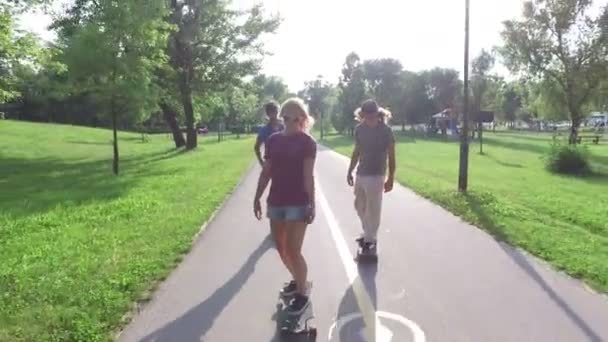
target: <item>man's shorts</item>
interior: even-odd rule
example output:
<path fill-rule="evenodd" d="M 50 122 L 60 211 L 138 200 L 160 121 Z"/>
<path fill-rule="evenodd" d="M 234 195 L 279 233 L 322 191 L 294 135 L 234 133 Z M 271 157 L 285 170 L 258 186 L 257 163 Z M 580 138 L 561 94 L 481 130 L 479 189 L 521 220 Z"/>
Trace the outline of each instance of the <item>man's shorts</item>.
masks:
<path fill-rule="evenodd" d="M 268 206 L 267 213 L 267 217 L 272 220 L 289 221 L 305 221 L 307 214 L 307 206 Z"/>

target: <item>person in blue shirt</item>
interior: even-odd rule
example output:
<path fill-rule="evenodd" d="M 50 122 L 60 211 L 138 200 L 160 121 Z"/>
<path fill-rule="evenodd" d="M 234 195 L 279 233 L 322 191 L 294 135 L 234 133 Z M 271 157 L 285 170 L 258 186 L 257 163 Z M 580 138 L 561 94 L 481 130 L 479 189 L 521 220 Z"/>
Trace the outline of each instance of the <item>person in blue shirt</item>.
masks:
<path fill-rule="evenodd" d="M 278 118 L 279 108 L 278 102 L 272 101 L 265 104 L 264 108 L 269 121 L 266 125 L 259 130 L 258 134 L 254 148 L 255 153 L 260 165 L 263 165 L 264 163 L 260 150 L 261 145 L 266 143 L 267 139 L 273 134 L 277 132 L 281 131 L 285 128 Z"/>

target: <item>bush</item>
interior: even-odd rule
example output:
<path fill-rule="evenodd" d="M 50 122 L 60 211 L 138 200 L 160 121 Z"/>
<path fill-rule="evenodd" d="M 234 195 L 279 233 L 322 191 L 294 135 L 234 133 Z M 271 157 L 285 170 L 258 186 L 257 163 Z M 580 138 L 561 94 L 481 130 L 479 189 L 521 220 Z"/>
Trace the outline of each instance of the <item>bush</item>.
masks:
<path fill-rule="evenodd" d="M 582 175 L 590 173 L 591 171 L 589 160 L 589 154 L 587 148 L 584 146 L 580 147 L 575 145 L 568 145 L 555 142 L 552 144 L 548 154 L 545 159 L 545 165 L 548 170 L 555 173 L 575 175 Z"/>

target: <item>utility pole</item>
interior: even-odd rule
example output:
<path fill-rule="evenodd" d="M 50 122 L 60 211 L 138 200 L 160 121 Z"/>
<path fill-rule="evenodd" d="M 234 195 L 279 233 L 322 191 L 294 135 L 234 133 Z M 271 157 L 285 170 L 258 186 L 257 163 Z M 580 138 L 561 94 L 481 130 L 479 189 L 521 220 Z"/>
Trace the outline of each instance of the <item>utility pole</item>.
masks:
<path fill-rule="evenodd" d="M 469 96 L 468 91 L 469 84 L 468 80 L 469 76 L 469 14 L 470 0 L 465 0 L 465 45 L 464 68 L 464 97 L 463 120 L 463 128 L 461 133 L 460 156 L 459 169 L 458 190 L 461 192 L 466 192 L 468 183 L 468 169 L 469 145 L 468 128 Z"/>

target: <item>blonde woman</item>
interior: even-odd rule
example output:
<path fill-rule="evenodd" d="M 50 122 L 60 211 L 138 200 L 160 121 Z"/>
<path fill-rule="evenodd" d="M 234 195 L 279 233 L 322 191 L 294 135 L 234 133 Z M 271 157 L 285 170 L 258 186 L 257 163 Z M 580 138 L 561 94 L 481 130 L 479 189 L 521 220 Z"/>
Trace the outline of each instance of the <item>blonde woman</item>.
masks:
<path fill-rule="evenodd" d="M 380 224 L 383 193 L 390 192 L 393 188 L 395 169 L 395 140 L 392 130 L 387 124 L 391 114 L 388 110 L 379 107 L 375 100 L 366 100 L 355 113 L 359 123 L 355 129 L 355 145 L 347 174 L 347 182 L 349 186 L 354 186 L 354 192 L 355 198 L 354 205 L 361 222 L 363 233 L 357 241 L 364 253 L 375 254 L 376 250 L 378 228 Z M 352 173 L 358 164 L 356 179 L 354 181 Z M 388 159 L 388 177 L 386 171 Z"/>
<path fill-rule="evenodd" d="M 259 179 L 254 201 L 254 214 L 258 220 L 262 220 L 262 212 L 260 199 L 270 181 L 270 189 L 267 201 L 267 216 L 270 221 L 271 231 L 280 257 L 285 266 L 292 276 L 292 280 L 283 287 L 281 294 L 287 298 L 292 297 L 287 309 L 287 314 L 300 315 L 310 304 L 307 292 L 307 264 L 301 252 L 303 241 L 307 226 L 315 219 L 315 194 L 313 172 L 317 149 L 315 140 L 307 133 L 315 120 L 307 112 L 306 106 L 300 98 L 290 98 L 282 104 L 280 114 L 283 119 L 285 127 L 283 131 L 272 134 L 267 140 L 265 152 L 265 159 Z"/>

